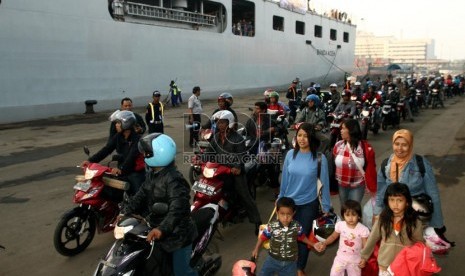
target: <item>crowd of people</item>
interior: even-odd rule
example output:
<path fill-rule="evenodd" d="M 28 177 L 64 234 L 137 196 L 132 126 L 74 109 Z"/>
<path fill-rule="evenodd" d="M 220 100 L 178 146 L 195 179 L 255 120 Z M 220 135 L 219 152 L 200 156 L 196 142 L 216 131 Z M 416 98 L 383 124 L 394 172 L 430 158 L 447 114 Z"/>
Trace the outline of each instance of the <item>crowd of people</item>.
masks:
<path fill-rule="evenodd" d="M 232 109 L 233 97 L 230 93 L 221 93 L 217 98 L 218 108 L 213 111 L 211 119 L 201 125 L 201 115 L 205 113 L 201 101 L 201 87 L 194 86 L 187 105 L 187 121 L 189 125 L 189 145 L 195 147 L 201 128 L 211 128 L 214 134 L 209 140 L 213 154 L 238 156 L 236 163 L 225 163 L 231 170 L 232 187 L 255 229 L 258 240 L 251 254 L 256 258 L 264 241 L 270 240 L 269 254 L 259 275 L 304 275 L 310 249 L 322 252 L 339 238 L 339 246 L 330 275 L 361 275 L 374 250 L 378 251 L 377 266 L 379 275 L 391 275 L 388 268 L 400 251 L 416 242 L 424 242 L 423 231 L 426 227 L 432 227 L 440 237 L 444 238 L 445 228 L 439 191 L 431 165 L 426 158 L 414 153 L 413 134 L 407 129 L 396 130 L 392 138 L 392 154 L 380 166 L 376 166 L 374 149 L 361 134 L 359 121 L 352 116 L 344 120 L 340 127 L 341 140 L 330 146 L 323 130 L 327 122 L 321 106 L 323 100 L 319 85 L 311 85 L 304 96 L 301 82 L 296 78 L 286 92 L 288 106 L 279 100 L 279 93 L 271 89 L 264 91 L 265 100 L 255 102 L 252 114 L 245 124 L 246 135 L 239 134 L 237 113 Z M 155 90 L 152 94 L 153 100 L 147 105 L 145 120 L 132 110 L 132 99 L 122 98 L 120 109 L 111 115 L 110 133 L 106 146 L 81 164 L 85 166 L 90 162 L 99 162 L 114 151 L 118 152 L 118 166 L 110 172 L 129 181 L 131 185 L 128 201 L 124 203 L 121 214 L 136 213 L 148 218 L 153 229 L 147 237 L 147 241 L 158 240 L 163 241 L 161 248 L 172 255 L 175 275 L 197 275 L 187 262 L 196 233 L 189 216 L 190 204 L 190 186 L 175 166 L 176 144 L 172 138 L 164 133 L 164 104 L 160 101 L 161 93 Z M 278 118 L 289 118 L 296 131 L 293 148 L 283 153 L 282 173 L 270 169 L 273 181 L 269 184 L 275 191 L 276 218 L 269 221 L 264 231 L 259 234 L 258 229 L 262 222 L 255 200 L 249 192 L 242 155 L 260 153 L 262 143 L 270 143 L 279 132 Z M 336 83 L 330 86 L 334 109 L 341 112 L 355 113 L 351 95 L 363 98 L 377 97 L 373 83 L 362 90 L 359 82 L 353 88 L 338 92 Z M 333 193 L 339 193 L 341 221 L 331 223 L 334 231 L 322 240 L 311 240 L 312 223 L 333 213 L 331 199 Z M 159 200 L 168 202 L 170 211 L 162 218 L 151 217 L 150 205 Z M 363 225 L 362 218 L 362 201 L 367 192 L 372 199 L 371 224 Z M 424 203 L 428 216 L 412 208 L 418 197 L 427 198 L 432 207 Z M 173 107 L 178 106 L 180 93 L 174 81 L 170 85 Z M 385 85 L 390 94 L 399 89 L 388 81 Z M 146 271 L 154 271 L 153 260 L 146 263 Z M 245 135 L 252 139 L 251 146 L 245 146 Z M 331 186 L 331 178 L 337 183 L 336 188 Z"/>

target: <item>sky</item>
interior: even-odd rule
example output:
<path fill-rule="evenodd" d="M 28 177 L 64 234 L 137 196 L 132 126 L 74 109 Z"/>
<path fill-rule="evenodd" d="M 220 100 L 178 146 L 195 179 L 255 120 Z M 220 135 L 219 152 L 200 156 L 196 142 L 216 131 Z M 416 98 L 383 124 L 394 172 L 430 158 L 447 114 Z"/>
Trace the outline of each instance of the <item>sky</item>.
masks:
<path fill-rule="evenodd" d="M 310 0 L 310 6 L 318 11 L 325 11 L 334 8 L 347 12 L 352 19 L 352 23 L 357 24 L 357 30 L 370 32 L 377 36 L 393 35 L 398 38 L 408 39 L 423 38 L 435 40 L 435 56 L 440 59 L 452 60 L 461 59 L 465 59 L 465 1 L 461 0 L 443 0 L 439 1 L 425 0 L 390 0 L 386 1 L 372 0 Z"/>

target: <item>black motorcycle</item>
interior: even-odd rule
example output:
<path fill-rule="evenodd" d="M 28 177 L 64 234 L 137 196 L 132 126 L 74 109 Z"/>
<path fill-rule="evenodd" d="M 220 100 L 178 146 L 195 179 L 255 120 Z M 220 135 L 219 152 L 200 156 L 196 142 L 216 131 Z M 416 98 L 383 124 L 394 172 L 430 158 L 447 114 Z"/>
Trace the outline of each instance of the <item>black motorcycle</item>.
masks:
<path fill-rule="evenodd" d="M 400 119 L 398 113 L 397 107 L 397 103 L 386 100 L 382 108 L 382 121 L 381 125 L 383 130 L 385 131 L 389 125 L 393 126 L 394 128 L 398 128 L 400 123 Z"/>
<path fill-rule="evenodd" d="M 106 255 L 98 264 L 93 276 L 99 276 L 140 275 L 143 271 L 146 260 L 150 258 L 152 254 L 157 254 L 157 261 L 163 268 L 163 275 L 173 275 L 170 254 L 163 251 L 157 242 L 148 243 L 146 240 L 147 236 L 151 229 L 143 218 L 139 217 L 123 217 L 115 227 L 114 233 L 116 240 Z M 210 204 L 192 213 L 192 217 L 196 225 L 199 235 L 193 243 L 192 253 L 190 262 L 191 266 L 197 270 L 200 275 L 215 275 L 221 266 L 222 259 L 220 255 L 214 254 L 207 256 L 204 254 L 216 230 L 219 214 L 217 205 Z M 168 210 L 168 205 L 164 203 L 155 203 L 152 207 L 153 214 L 158 215 L 164 215 Z"/>

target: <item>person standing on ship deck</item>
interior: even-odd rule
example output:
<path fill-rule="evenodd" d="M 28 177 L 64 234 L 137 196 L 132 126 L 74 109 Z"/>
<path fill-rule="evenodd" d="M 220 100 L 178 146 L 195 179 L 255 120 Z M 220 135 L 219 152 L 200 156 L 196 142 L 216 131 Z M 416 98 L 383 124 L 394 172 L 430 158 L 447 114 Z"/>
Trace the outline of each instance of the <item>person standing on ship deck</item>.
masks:
<path fill-rule="evenodd" d="M 160 133 L 164 133 L 164 126 L 163 121 L 164 111 L 164 107 L 160 100 L 161 95 L 159 91 L 154 91 L 153 94 L 153 100 L 152 102 L 148 104 L 145 117 L 149 130 L 148 129 L 148 134 L 156 132 Z"/>

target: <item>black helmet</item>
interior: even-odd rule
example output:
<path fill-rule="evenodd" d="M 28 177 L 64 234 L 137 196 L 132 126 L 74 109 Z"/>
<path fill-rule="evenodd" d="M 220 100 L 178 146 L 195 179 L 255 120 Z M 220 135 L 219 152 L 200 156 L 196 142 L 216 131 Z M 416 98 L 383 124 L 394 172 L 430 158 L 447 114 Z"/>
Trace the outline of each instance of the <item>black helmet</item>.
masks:
<path fill-rule="evenodd" d="M 117 110 L 109 117 L 110 121 L 115 122 L 120 122 L 123 130 L 127 130 L 133 128 L 136 122 L 136 118 L 133 112 L 125 110 L 121 111 Z"/>
<path fill-rule="evenodd" d="M 224 92 L 226 93 L 221 93 L 218 98 L 218 101 L 225 101 L 225 102 L 228 107 L 232 106 L 233 102 L 233 97 L 230 93 Z"/>

